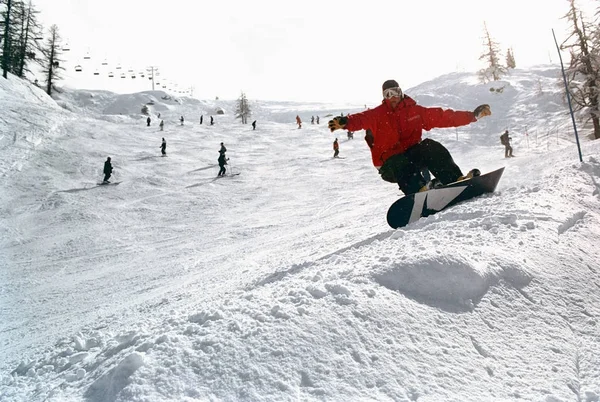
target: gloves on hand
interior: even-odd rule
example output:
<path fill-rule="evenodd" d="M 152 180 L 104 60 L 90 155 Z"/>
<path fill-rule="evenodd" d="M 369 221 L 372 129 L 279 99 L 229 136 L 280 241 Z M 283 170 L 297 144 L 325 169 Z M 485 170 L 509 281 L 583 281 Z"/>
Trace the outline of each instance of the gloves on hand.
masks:
<path fill-rule="evenodd" d="M 334 118 L 328 122 L 328 126 L 331 131 L 332 132 L 338 129 L 344 129 L 348 121 L 347 117 L 343 116 L 339 116 Z"/>
<path fill-rule="evenodd" d="M 479 106 L 475 109 L 473 113 L 474 113 L 476 119 L 481 119 L 479 118 L 487 116 L 491 115 L 491 112 L 490 107 L 488 104 L 484 104 Z"/>
<path fill-rule="evenodd" d="M 369 128 L 368 130 L 367 128 L 366 133 L 364 138 L 370 148 L 372 148 L 374 144 L 374 137 L 372 132 Z"/>

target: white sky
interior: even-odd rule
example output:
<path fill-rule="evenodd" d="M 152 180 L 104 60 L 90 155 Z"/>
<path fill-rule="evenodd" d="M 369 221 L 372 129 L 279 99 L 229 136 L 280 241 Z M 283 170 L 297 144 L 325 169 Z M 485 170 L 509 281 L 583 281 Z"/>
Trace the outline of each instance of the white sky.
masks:
<path fill-rule="evenodd" d="M 162 100 L 161 93 L 127 95 L 82 91 L 61 93 L 55 101 L 23 79 L 0 79 L 0 351 L 0 401 L 5 402 L 387 401 L 451 402 L 516 401 L 551 402 L 600 400 L 600 247 L 600 142 L 586 139 L 589 129 L 580 128 L 584 163 L 579 162 L 557 69 L 515 70 L 491 92 L 470 73 L 441 77 L 414 88 L 411 94 L 421 103 L 471 110 L 477 103 L 490 103 L 493 115 L 462 128 L 433 130 L 424 134 L 445 144 L 463 171 L 477 166 L 484 172 L 506 166 L 496 192 L 458 205 L 398 230 L 391 230 L 384 219 L 388 206 L 400 196 L 396 186 L 380 180 L 360 131 L 349 141 L 343 132 L 328 132 L 325 115 L 353 110 L 355 106 L 276 101 L 251 103 L 258 128 L 240 124 L 231 113 L 234 101 Z M 216 179 L 219 142 L 226 144 L 232 176 Z M 139 106 L 153 96 L 152 115 L 160 111 L 166 127 L 160 132 L 155 117 L 148 128 Z M 107 154 L 112 156 L 116 186 L 97 186 Z M 498 135 L 509 126 L 516 158 L 505 159 Z M 225 110 L 212 127 L 206 124 L 217 106 Z M 333 137 L 340 137 L 340 159 L 333 159 Z M 168 158 L 160 158 L 161 137 L 166 138 Z M 301 130 L 293 121 L 297 112 L 305 120 Z M 321 125 L 308 123 L 311 114 L 321 116 Z M 185 126 L 178 125 L 179 115 L 186 115 Z"/>
<path fill-rule="evenodd" d="M 502 2 L 485 0 L 366 1 L 362 2 L 308 0 L 296 3 L 284 1 L 200 1 L 174 0 L 170 1 L 74 0 L 36 0 L 35 4 L 42 12 L 41 18 L 47 27 L 54 22 L 71 47 L 67 65 L 69 72 L 68 83 L 77 87 L 102 88 L 120 92 L 138 91 L 150 88 L 147 80 L 108 80 L 106 76 L 118 62 L 126 69 L 142 70 L 149 65 L 160 66 L 163 80 L 179 84 L 180 88 L 195 87 L 194 96 L 203 99 L 221 98 L 237 99 L 242 90 L 251 99 L 376 102 L 380 101 L 380 85 L 385 80 L 394 77 L 405 89 L 452 71 L 476 71 L 482 67 L 478 59 L 482 52 L 483 22 L 487 23 L 490 33 L 504 51 L 512 46 L 518 67 L 558 61 L 550 29 L 555 28 L 559 39 L 565 36 L 564 23 L 559 20 L 568 10 L 567 0 L 507 0 Z M 112 68 L 101 69 L 101 78 L 91 74 L 106 57 Z M 85 73 L 74 74 L 73 67 L 78 64 L 84 65 Z M 88 51 L 93 58 L 85 64 L 82 57 Z"/>

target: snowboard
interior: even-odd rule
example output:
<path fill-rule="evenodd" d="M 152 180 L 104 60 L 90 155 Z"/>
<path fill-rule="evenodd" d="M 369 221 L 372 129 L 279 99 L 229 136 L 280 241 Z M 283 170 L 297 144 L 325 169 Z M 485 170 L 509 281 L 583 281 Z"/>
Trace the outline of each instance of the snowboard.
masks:
<path fill-rule="evenodd" d="M 395 229 L 409 224 L 416 221 L 422 217 L 426 217 L 432 215 L 458 203 L 484 194 L 494 192 L 497 185 L 504 171 L 504 167 L 497 170 L 469 179 L 456 182 L 437 188 L 413 194 L 407 195 L 399 199 L 390 206 L 387 215 L 387 221 L 390 227 Z"/>
<path fill-rule="evenodd" d="M 103 182 L 97 183 L 98 186 L 115 185 L 117 185 L 121 183 L 121 181 L 117 181 L 119 182 L 109 182 L 107 183 Z"/>

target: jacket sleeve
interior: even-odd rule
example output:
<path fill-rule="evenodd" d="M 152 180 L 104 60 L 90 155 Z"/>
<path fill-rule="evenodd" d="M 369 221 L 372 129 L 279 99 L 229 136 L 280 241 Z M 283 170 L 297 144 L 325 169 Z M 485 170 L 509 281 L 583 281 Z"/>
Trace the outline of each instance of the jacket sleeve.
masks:
<path fill-rule="evenodd" d="M 347 115 L 348 121 L 344 128 L 349 131 L 358 131 L 364 129 L 373 129 L 375 121 L 375 109 L 371 109 L 360 113 L 352 114 L 348 116 Z"/>
<path fill-rule="evenodd" d="M 455 111 L 450 109 L 434 108 L 429 108 L 421 107 L 421 115 L 423 123 L 423 129 L 428 131 L 434 128 L 442 128 L 464 126 L 476 121 L 474 114 L 470 111 Z"/>

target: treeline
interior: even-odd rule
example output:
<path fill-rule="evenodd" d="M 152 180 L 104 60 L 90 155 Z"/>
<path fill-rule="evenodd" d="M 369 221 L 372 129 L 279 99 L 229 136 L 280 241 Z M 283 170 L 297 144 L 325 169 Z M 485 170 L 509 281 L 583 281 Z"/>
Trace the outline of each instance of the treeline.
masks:
<path fill-rule="evenodd" d="M 0 66 L 3 78 L 8 79 L 8 73 L 24 79 L 32 73 L 31 68 L 33 64 L 39 65 L 45 78 L 45 90 L 50 96 L 54 88 L 54 83 L 61 78 L 59 73 L 63 70 L 61 57 L 63 50 L 61 46 L 61 39 L 57 25 L 52 25 L 44 36 L 44 29 L 38 19 L 39 12 L 31 1 L 11 0 L 0 0 L 1 17 L 0 26 L 0 47 L 1 51 L 0 60 Z"/>

